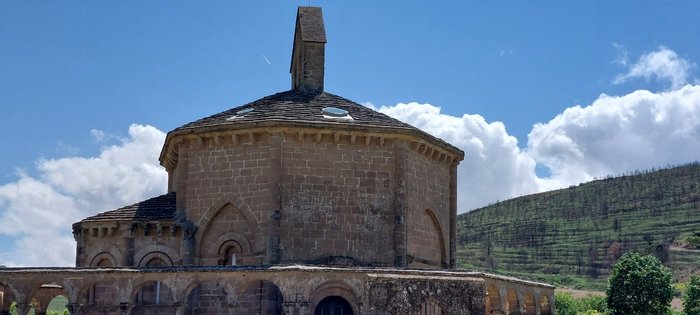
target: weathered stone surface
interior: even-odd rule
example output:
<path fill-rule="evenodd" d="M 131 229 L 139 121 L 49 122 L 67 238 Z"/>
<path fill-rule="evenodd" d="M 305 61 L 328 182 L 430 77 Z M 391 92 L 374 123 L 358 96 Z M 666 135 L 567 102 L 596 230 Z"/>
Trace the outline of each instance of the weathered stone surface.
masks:
<path fill-rule="evenodd" d="M 319 310 L 343 310 L 344 314 L 463 314 L 506 313 L 551 314 L 553 297 L 552 286 L 484 274 L 441 270 L 455 267 L 456 203 L 456 167 L 465 156 L 461 150 L 414 127 L 338 96 L 323 91 L 325 32 L 320 8 L 299 8 L 292 63 L 293 89 L 179 127 L 168 134 L 159 160 L 168 172 L 168 194 L 94 216 L 72 225 L 77 245 L 76 268 L 0 269 L 0 314 L 9 309 L 9 301 L 16 301 L 20 315 L 25 315 L 34 300 L 39 311 L 46 299 L 61 293 L 68 297 L 71 314 L 311 314 Z M 325 116 L 323 109 L 329 106 L 347 112 L 344 117 Z"/>
<path fill-rule="evenodd" d="M 252 314 L 251 309 L 266 310 L 261 314 L 281 314 L 282 310 L 290 311 L 294 314 L 311 314 L 323 299 L 330 296 L 337 296 L 348 302 L 355 314 L 413 314 L 428 306 L 442 311 L 442 314 L 483 314 L 507 308 L 511 313 L 534 314 L 551 314 L 554 288 L 548 285 L 481 273 L 450 271 L 379 268 L 335 268 L 297 265 L 299 266 L 245 267 L 190 266 L 147 268 L 105 268 L 89 269 L 61 268 L 0 268 L 0 283 L 1 311 L 7 311 L 12 302 L 27 303 L 32 300 L 48 301 L 57 295 L 66 295 L 75 314 L 177 314 L 181 312 L 199 314 Z M 508 302 L 510 294 L 515 298 Z"/>

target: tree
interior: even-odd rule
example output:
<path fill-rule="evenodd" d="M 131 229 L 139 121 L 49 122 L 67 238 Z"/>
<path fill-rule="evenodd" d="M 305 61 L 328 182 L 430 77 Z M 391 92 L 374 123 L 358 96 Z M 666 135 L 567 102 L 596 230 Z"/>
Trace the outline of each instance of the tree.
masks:
<path fill-rule="evenodd" d="M 683 305 L 684 313 L 687 315 L 700 315 L 700 277 L 693 275 L 690 279 L 684 297 Z"/>
<path fill-rule="evenodd" d="M 671 282 L 671 273 L 669 269 L 663 266 L 657 258 L 649 255 L 642 256 L 637 253 L 630 252 L 623 255 L 614 265 L 608 281 L 608 286 L 606 291 L 608 308 L 613 315 L 636 314 L 643 315 L 667 314 L 674 292 Z"/>

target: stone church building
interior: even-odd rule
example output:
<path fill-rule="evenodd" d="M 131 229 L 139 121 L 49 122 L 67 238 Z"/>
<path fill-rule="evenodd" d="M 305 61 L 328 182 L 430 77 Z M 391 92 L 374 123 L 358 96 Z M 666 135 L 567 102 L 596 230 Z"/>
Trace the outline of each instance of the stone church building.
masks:
<path fill-rule="evenodd" d="M 32 309 L 38 314 L 45 313 L 48 302 L 59 294 L 67 297 L 70 314 L 378 314 L 553 314 L 553 286 L 506 277 L 456 270 L 457 166 L 465 157 L 461 150 L 412 126 L 324 90 L 324 59 L 326 36 L 320 7 L 298 8 L 291 61 L 291 89 L 181 126 L 168 133 L 159 160 L 168 173 L 168 194 L 93 216 L 72 225 L 77 247 L 76 268 L 0 268 L 0 314 L 7 314 L 13 301 L 20 315 Z"/>

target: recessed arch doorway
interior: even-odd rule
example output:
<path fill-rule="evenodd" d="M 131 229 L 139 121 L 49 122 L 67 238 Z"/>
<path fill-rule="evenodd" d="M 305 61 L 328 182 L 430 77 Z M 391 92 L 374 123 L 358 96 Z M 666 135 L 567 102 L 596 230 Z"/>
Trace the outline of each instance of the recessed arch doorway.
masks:
<path fill-rule="evenodd" d="M 350 303 L 343 298 L 339 296 L 329 296 L 320 301 L 316 307 L 313 315 L 352 315 L 353 313 Z"/>

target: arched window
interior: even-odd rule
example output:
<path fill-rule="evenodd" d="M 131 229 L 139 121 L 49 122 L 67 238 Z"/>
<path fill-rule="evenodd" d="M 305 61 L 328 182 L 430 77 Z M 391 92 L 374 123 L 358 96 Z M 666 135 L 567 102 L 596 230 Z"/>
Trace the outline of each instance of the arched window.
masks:
<path fill-rule="evenodd" d="M 241 245 L 237 242 L 233 240 L 229 240 L 224 243 L 220 248 L 219 253 L 220 257 L 219 261 L 219 265 L 226 266 L 237 266 L 237 259 L 243 252 Z"/>

